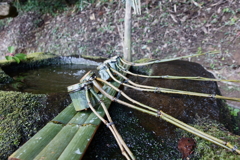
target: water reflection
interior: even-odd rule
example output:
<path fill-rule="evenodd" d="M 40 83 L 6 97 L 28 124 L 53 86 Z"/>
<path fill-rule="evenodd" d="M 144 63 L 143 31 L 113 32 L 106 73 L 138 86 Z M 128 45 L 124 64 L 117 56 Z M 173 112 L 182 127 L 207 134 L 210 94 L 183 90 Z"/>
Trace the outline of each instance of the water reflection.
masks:
<path fill-rule="evenodd" d="M 79 81 L 84 74 L 91 70 L 97 73 L 96 67 L 95 65 L 73 64 L 68 64 L 66 65 L 49 66 L 25 71 L 8 73 L 14 80 L 14 82 L 1 87 L 2 90 L 9 90 L 25 92 L 43 94 L 47 93 L 51 93 L 66 92 L 68 86 L 79 82 Z"/>

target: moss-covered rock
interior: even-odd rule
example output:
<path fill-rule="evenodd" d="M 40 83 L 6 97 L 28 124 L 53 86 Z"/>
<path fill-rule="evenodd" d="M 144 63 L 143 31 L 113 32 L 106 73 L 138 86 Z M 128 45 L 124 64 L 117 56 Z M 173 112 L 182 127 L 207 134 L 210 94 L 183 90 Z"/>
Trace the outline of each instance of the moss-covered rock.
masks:
<path fill-rule="evenodd" d="M 0 66 L 6 73 L 9 72 L 21 70 L 37 68 L 42 66 L 46 66 L 50 65 L 59 64 L 61 63 L 61 57 L 57 56 L 56 55 L 47 53 L 40 52 L 38 53 L 34 53 L 28 54 L 26 60 L 24 60 L 19 63 L 18 63 L 14 61 L 1 60 L 0 62 Z"/>
<path fill-rule="evenodd" d="M 197 147 L 191 159 L 194 160 L 208 160 L 213 159 L 224 160 L 226 159 L 231 160 L 235 160 L 240 159 L 240 155 L 237 154 L 221 147 L 214 144 L 208 141 L 193 135 L 193 134 L 188 133 L 185 131 L 178 129 L 181 133 L 182 137 L 192 137 L 196 140 L 197 144 Z M 237 135 L 235 135 L 228 131 L 224 126 L 224 125 L 216 121 L 206 118 L 200 118 L 198 117 L 195 121 L 193 127 L 202 131 L 217 138 L 222 139 L 223 141 L 231 143 L 232 145 L 236 145 L 240 144 L 240 137 Z"/>
<path fill-rule="evenodd" d="M 0 144 L 1 148 L 0 153 L 0 159 L 5 159 L 17 148 L 37 132 L 44 124 L 41 115 L 41 113 L 46 107 L 47 96 L 42 94 L 35 95 L 35 94 L 16 92 L 12 92 L 0 91 Z"/>

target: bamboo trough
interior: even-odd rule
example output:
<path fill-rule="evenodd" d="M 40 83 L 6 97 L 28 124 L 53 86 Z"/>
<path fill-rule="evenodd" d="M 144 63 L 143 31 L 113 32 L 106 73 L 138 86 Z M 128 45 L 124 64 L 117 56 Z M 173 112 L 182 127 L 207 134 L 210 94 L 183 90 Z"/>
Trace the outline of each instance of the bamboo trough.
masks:
<path fill-rule="evenodd" d="M 53 119 L 49 122 L 38 132 L 22 146 L 11 155 L 9 156 L 8 160 L 64 160 L 68 159 L 74 160 L 78 160 L 82 158 L 85 152 L 100 124 L 101 124 L 101 120 L 90 110 L 80 110 L 71 103 L 69 106 L 68 106 Z M 100 94 L 99 96 L 101 100 L 105 105 L 108 110 L 109 106 L 110 108 L 111 100 L 104 96 Z M 117 91 L 110 87 L 106 85 L 101 88 L 114 97 Z M 96 107 L 96 111 L 101 117 L 105 117 L 105 113 L 102 107 L 101 108 L 99 103 Z M 118 88 L 120 84 L 116 82 L 111 82 L 112 85 Z M 86 104 L 82 104 L 82 107 L 80 104 L 80 108 L 85 108 L 84 105 Z M 112 61 L 112 59 L 110 59 L 105 62 L 108 63 Z M 81 78 L 84 80 L 85 77 Z"/>

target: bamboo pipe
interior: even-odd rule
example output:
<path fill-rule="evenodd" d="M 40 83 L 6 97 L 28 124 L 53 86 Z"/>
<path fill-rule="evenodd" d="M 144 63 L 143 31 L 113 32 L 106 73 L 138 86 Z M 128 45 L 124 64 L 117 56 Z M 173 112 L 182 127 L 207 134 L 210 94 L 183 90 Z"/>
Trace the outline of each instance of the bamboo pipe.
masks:
<path fill-rule="evenodd" d="M 102 106 L 109 121 L 108 123 L 104 118 L 103 118 L 99 115 L 93 107 L 89 98 L 88 88 L 89 87 L 85 86 L 86 96 L 88 104 L 90 108 L 99 119 L 101 119 L 101 120 L 110 130 L 114 136 L 119 146 L 122 153 L 126 158 L 126 159 L 130 160 L 129 156 L 128 155 L 125 150 L 126 145 L 123 145 L 124 141 L 120 139 L 122 138 L 120 137 L 119 136 L 119 135 L 111 118 L 108 112 L 108 111 L 104 105 L 102 105 Z M 132 159 L 136 160 L 135 159 L 134 156 Z M 100 102 L 102 104 L 100 99 L 99 103 Z"/>
<path fill-rule="evenodd" d="M 207 52 L 199 54 L 194 54 L 186 56 L 178 57 L 169 59 L 157 60 L 149 62 L 143 63 L 135 63 L 127 61 L 121 58 L 121 60 L 120 58 L 121 62 L 127 65 L 134 66 L 141 66 L 157 63 L 167 62 L 171 61 L 178 60 L 186 58 L 194 57 L 207 54 L 215 54 L 220 52 L 218 51 L 213 51 L 211 52 Z"/>
<path fill-rule="evenodd" d="M 134 100 L 128 96 L 123 92 L 121 91 L 110 83 L 106 81 L 101 79 L 102 78 L 97 78 L 97 80 L 104 83 L 108 85 L 114 89 L 119 92 L 119 90 L 121 94 L 130 101 L 139 105 L 145 108 L 150 109 L 155 112 L 160 112 L 157 109 L 150 107 Z M 181 124 L 181 125 L 189 128 L 190 129 L 194 130 L 198 132 L 200 130 L 195 129 L 195 128 L 188 125 L 187 124 L 180 121 L 176 119 L 171 116 L 168 116 L 168 115 L 164 113 L 163 115 L 166 117 L 167 117 L 167 119 L 171 120 L 171 122 L 175 121 L 177 123 Z M 220 141 L 220 143 L 224 144 L 224 141 Z M 204 132 L 200 134 L 205 134 Z M 216 137 L 211 138 L 213 139 Z M 207 133 L 206 136 L 208 136 Z M 215 140 L 218 141 L 218 139 Z"/>
<path fill-rule="evenodd" d="M 114 130 L 115 130 L 115 132 L 119 138 L 120 141 L 123 146 L 126 150 L 128 154 L 129 154 L 132 159 L 136 159 L 135 158 L 133 154 L 128 147 L 119 133 L 116 128 L 114 124 L 112 125 Z M 103 108 L 105 108 L 105 109 L 109 116 L 109 120 L 111 121 L 110 124 L 112 121 L 112 120 L 107 109 L 107 108 L 103 102 L 92 88 L 90 88 L 91 93 L 95 96 L 95 98 L 99 101 Z"/>
<path fill-rule="evenodd" d="M 158 110 L 143 104 L 133 99 L 128 96 L 122 91 L 110 83 L 100 78 L 96 78 L 96 80 L 104 83 L 108 85 L 112 88 L 118 92 L 126 98 L 135 104 L 137 104 L 147 109 L 151 110 L 155 112 L 159 111 Z"/>
<path fill-rule="evenodd" d="M 216 79 L 212 78 L 200 77 L 180 76 L 172 76 L 168 75 L 156 76 L 152 76 L 137 74 L 129 71 L 125 69 L 116 63 L 116 65 L 118 68 L 119 69 L 123 72 L 127 74 L 139 77 L 150 78 L 168 79 L 182 79 L 189 80 L 204 81 L 214 81 L 219 82 L 217 81 L 222 82 L 220 81 L 227 82 L 233 82 L 240 83 L 240 80 L 232 80 Z"/>
<path fill-rule="evenodd" d="M 240 98 L 235 98 L 223 96 L 218 95 L 214 95 L 201 93 L 186 91 L 172 89 L 164 88 L 160 87 L 148 86 L 137 84 L 133 82 L 123 75 L 114 69 L 113 68 L 109 68 L 106 64 L 108 74 L 115 80 L 114 76 L 111 74 L 110 70 L 112 71 L 123 78 L 132 85 L 136 86 L 136 87 L 148 89 L 148 90 L 145 91 L 156 92 L 169 93 L 178 94 L 187 95 L 203 97 L 213 98 L 229 100 L 240 102 Z"/>
<path fill-rule="evenodd" d="M 212 136 L 209 135 L 192 127 L 188 125 L 183 123 L 184 122 L 179 123 L 179 120 L 174 120 L 176 119 L 170 116 L 172 118 L 169 118 L 169 115 L 160 111 L 156 113 L 148 110 L 137 107 L 131 104 L 129 104 L 123 101 L 119 100 L 112 96 L 108 94 L 101 88 L 97 82 L 98 81 L 93 80 L 93 83 L 96 88 L 104 95 L 110 99 L 110 100 L 115 101 L 119 103 L 124 105 L 142 112 L 147 113 L 154 116 L 159 117 L 166 121 L 175 125 L 189 132 L 207 140 L 220 146 L 227 149 L 232 151 L 236 151 L 239 155 L 240 153 L 240 151 L 238 150 L 229 143 L 227 142 L 225 142 L 214 137 L 212 140 Z M 182 125 L 183 124 L 185 125 Z"/>

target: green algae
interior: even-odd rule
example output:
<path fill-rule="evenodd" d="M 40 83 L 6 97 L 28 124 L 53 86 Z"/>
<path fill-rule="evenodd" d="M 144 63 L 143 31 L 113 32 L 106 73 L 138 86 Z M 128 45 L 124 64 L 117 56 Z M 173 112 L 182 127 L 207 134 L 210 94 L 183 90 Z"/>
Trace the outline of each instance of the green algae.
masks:
<path fill-rule="evenodd" d="M 0 91 L 0 120 L 1 118 L 0 125 L 0 144 L 1 148 L 0 153 L 0 159 L 6 159 L 12 152 L 35 134 L 43 125 L 43 121 L 41 116 L 41 112 L 46 108 L 46 99 L 47 99 L 46 95 L 40 94 L 34 94 L 17 92 L 9 91 Z"/>

